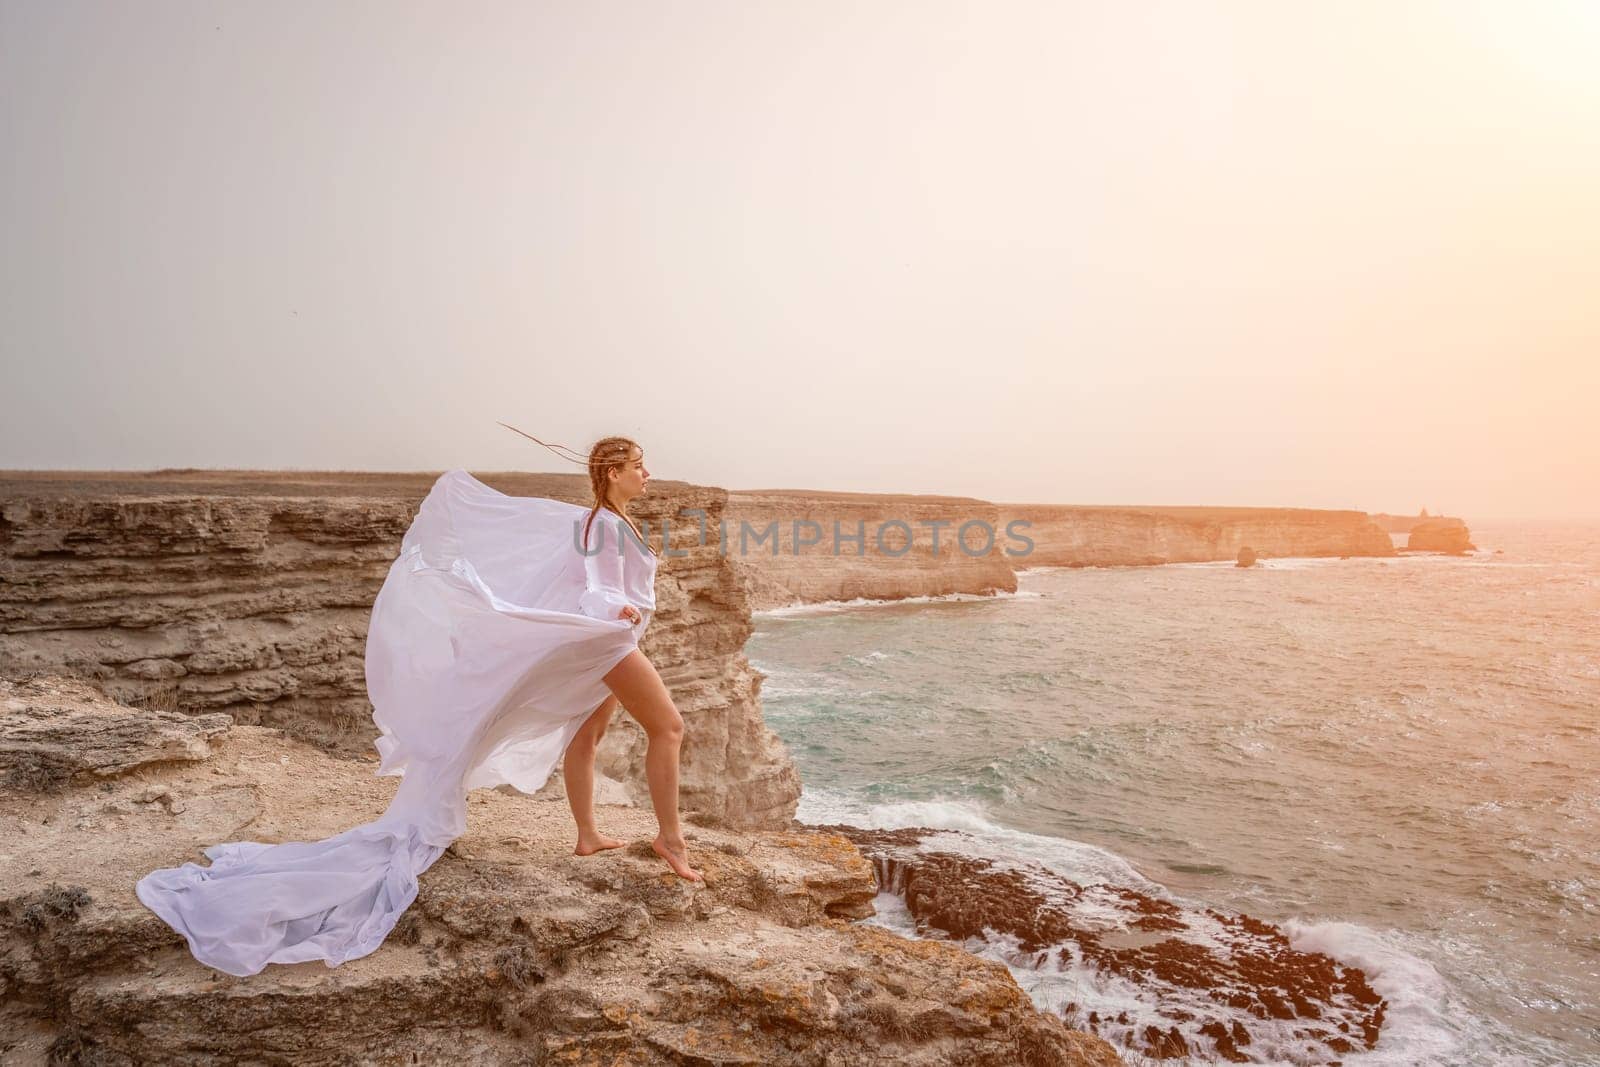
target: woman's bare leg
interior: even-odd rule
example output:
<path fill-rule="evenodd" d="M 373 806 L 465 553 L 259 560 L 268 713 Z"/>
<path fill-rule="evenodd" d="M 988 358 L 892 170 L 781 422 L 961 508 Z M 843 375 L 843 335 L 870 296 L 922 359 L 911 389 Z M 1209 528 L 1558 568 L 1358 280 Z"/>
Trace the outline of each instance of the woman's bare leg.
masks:
<path fill-rule="evenodd" d="M 651 846 L 681 877 L 697 881 L 702 880 L 699 872 L 688 863 L 686 846 L 679 821 L 678 802 L 679 757 L 683 732 L 683 720 L 658 672 L 643 653 L 636 649 L 622 659 L 603 679 L 628 712 L 639 722 L 647 734 L 646 774 L 660 831 Z"/>
<path fill-rule="evenodd" d="M 607 728 L 618 703 L 616 696 L 610 696 L 590 715 L 571 741 L 563 757 L 563 772 L 568 799 L 578 828 L 578 840 L 574 851 L 576 855 L 585 856 L 604 849 L 621 847 L 625 842 L 600 833 L 595 825 L 594 806 L 594 761 L 597 747 Z"/>

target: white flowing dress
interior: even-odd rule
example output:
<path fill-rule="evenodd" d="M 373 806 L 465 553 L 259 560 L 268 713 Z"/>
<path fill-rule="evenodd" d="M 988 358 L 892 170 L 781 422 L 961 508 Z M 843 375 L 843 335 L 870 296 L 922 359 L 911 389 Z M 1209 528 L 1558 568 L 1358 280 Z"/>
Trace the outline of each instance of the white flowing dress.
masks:
<path fill-rule="evenodd" d="M 331 967 L 376 950 L 418 893 L 418 878 L 466 828 L 466 793 L 506 783 L 528 793 L 541 788 L 582 723 L 610 695 L 602 677 L 637 645 L 655 610 L 656 557 L 613 511 L 598 511 L 586 542 L 580 540 L 590 508 L 551 499 L 506 496 L 458 469 L 439 477 L 417 512 L 373 606 L 365 653 L 366 681 L 378 728 L 379 775 L 403 776 L 389 807 L 379 818 L 321 841 L 272 844 L 239 841 L 208 847 L 209 867 L 192 863 L 147 874 L 135 887 L 140 901 L 185 937 L 197 960 L 235 976 L 256 974 L 268 964 L 322 959 Z M 616 617 L 625 603 L 640 609 L 639 624 Z"/>

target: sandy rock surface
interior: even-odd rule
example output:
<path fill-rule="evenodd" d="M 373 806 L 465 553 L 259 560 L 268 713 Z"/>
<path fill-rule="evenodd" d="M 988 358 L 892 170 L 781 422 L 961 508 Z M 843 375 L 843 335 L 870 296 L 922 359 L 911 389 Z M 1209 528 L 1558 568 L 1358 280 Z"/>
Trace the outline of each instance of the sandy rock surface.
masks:
<path fill-rule="evenodd" d="M 876 885 L 872 864 L 843 836 L 806 830 L 734 831 L 707 817 L 685 825 L 692 860 L 706 876 L 699 887 L 678 878 L 649 849 L 656 825 L 646 809 L 601 804 L 600 827 L 630 844 L 585 858 L 573 855 L 574 828 L 564 800 L 495 790 L 472 794 L 468 831 L 422 878 L 419 899 L 379 951 L 332 970 L 320 963 L 273 967 L 249 979 L 227 976 L 195 962 L 180 938 L 136 900 L 133 883 L 152 868 L 196 861 L 207 845 L 234 840 L 283 841 L 321 838 L 378 815 L 397 781 L 373 776 L 374 763 L 339 759 L 269 728 L 204 726 L 207 756 L 194 748 L 147 746 L 158 758 L 122 758 L 119 772 L 78 774 L 53 788 L 12 780 L 0 798 L 0 1059 L 7 1063 L 410 1063 L 415 1062 L 693 1064 L 1114 1064 L 1111 1047 L 1035 1010 L 1005 969 L 944 943 L 911 941 L 851 920 L 871 914 Z M 171 728 L 167 716 L 94 700 L 80 684 L 47 678 L 6 688 L 3 700 L 78 708 L 54 743 L 70 749 L 74 733 L 93 750 L 96 722 L 121 720 L 129 737 L 143 718 L 153 738 Z"/>

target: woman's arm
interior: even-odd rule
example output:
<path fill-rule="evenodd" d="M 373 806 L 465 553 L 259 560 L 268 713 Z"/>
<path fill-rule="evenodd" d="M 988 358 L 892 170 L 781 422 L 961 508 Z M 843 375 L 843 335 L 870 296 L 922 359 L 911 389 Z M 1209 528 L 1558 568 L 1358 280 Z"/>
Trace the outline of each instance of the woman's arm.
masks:
<path fill-rule="evenodd" d="M 620 618 L 627 603 L 623 585 L 623 556 L 620 550 L 620 536 L 614 524 L 608 524 L 603 516 L 596 516 L 590 527 L 585 544 L 590 554 L 585 556 L 586 589 L 580 598 L 580 609 L 585 615 L 610 621 Z"/>

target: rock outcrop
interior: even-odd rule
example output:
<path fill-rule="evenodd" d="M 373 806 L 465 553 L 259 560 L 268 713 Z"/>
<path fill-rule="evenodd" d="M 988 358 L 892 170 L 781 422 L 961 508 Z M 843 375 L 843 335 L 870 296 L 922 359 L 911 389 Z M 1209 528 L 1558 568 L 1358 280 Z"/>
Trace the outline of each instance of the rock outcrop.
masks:
<path fill-rule="evenodd" d="M 76 780 L 118 776 L 151 763 L 205 759 L 212 753 L 208 741 L 229 729 L 232 720 L 224 713 L 193 716 L 158 710 L 134 709 L 107 702 L 85 683 L 62 683 L 58 695 L 77 699 L 60 699 L 44 702 L 22 698 L 29 691 L 0 677 L 0 781 L 12 788 L 51 793 Z"/>
<path fill-rule="evenodd" d="M 927 495 L 763 490 L 729 492 L 724 524 L 709 523 L 705 538 L 725 553 L 744 580 L 752 609 L 761 610 L 797 603 L 1016 591 L 1016 579 L 1007 550 L 1022 550 L 1022 542 L 1008 537 L 994 504 L 970 498 Z"/>
<path fill-rule="evenodd" d="M 1407 551 L 1425 551 L 1461 555 L 1475 550 L 1476 546 L 1471 542 L 1469 529 L 1460 518 L 1436 517 L 1420 521 L 1410 528 L 1407 543 Z"/>
<path fill-rule="evenodd" d="M 1242 548 L 1251 547 L 1258 558 L 1349 556 L 1391 557 L 1396 554 L 1391 538 L 1362 512 L 1290 508 L 1134 507 L 1000 504 L 999 512 L 1003 525 L 1020 519 L 1030 524 L 1023 532 L 1036 543 L 1031 553 L 1013 560 L 1019 568 L 1034 566 L 1127 566 L 1236 560 Z"/>
<path fill-rule="evenodd" d="M 1074 1002 L 1062 1007 L 1067 1022 L 1152 1058 L 1236 1062 L 1277 1062 L 1290 1050 L 1293 1062 L 1332 1062 L 1376 1047 L 1388 1007 L 1359 968 L 1347 967 L 1321 953 L 1295 950 L 1281 929 L 1246 915 L 1231 915 L 1211 908 L 1190 917 L 1174 904 L 1123 886 L 1080 886 L 1038 865 L 1002 864 L 921 844 L 932 835 L 947 841 L 951 832 L 923 828 L 872 830 L 840 825 L 814 828 L 848 837 L 873 860 L 880 884 L 901 895 L 921 931 L 953 939 L 1010 939 L 1020 953 L 1049 958 L 1093 973 L 1090 985 L 1147 989 L 1161 1006 L 1156 1019 L 1100 1014 Z"/>
<path fill-rule="evenodd" d="M 636 843 L 587 857 L 572 855 L 572 824 L 565 803 L 496 790 L 471 794 L 468 832 L 422 877 L 418 899 L 379 951 L 331 970 L 319 963 L 272 967 L 248 979 L 223 975 L 194 961 L 180 937 L 137 902 L 132 886 L 149 869 L 200 860 L 199 848 L 228 840 L 313 840 L 372 818 L 388 804 L 396 779 L 375 777 L 372 762 L 336 758 L 272 730 L 208 720 L 192 745 L 169 745 L 170 716 L 107 703 L 81 682 L 44 677 L 3 688 L 4 737 L 56 712 L 55 749 L 105 753 L 96 724 L 118 723 L 119 755 L 78 759 L 93 770 L 42 793 L 26 780 L 0 784 L 0 1056 L 7 1063 L 260 1063 L 714 1064 L 1107 1065 L 1121 1062 L 1109 1045 L 1036 1010 L 1005 968 L 942 943 L 910 941 L 852 919 L 871 914 L 876 885 L 872 866 L 843 836 L 801 829 L 731 832 L 707 819 L 686 829 L 691 858 L 706 875 L 701 886 L 679 880 L 648 849 L 654 819 L 638 808 L 599 805 L 601 827 Z"/>
<path fill-rule="evenodd" d="M 151 473 L 29 472 L 0 474 L 0 676 L 52 671 L 92 679 L 119 699 L 198 714 L 226 712 L 238 723 L 275 726 L 346 756 L 369 752 L 374 734 L 362 667 L 370 607 L 434 474 L 395 474 L 180 471 Z M 715 545 L 697 546 L 682 511 L 704 513 L 714 528 L 726 507 L 726 491 L 676 482 L 655 482 L 632 508 L 659 547 L 664 523 L 670 522 L 669 553 L 658 571 L 657 610 L 642 646 L 661 672 L 687 722 L 681 781 L 682 804 L 746 826 L 785 826 L 794 812 L 801 786 L 784 746 L 760 720 L 759 677 L 741 651 L 752 628 L 745 584 Z M 643 765 L 646 735 L 621 712 L 602 744 L 597 767 L 647 804 Z M 484 474 L 482 480 L 507 493 L 589 503 L 587 481 L 575 475 Z"/>

